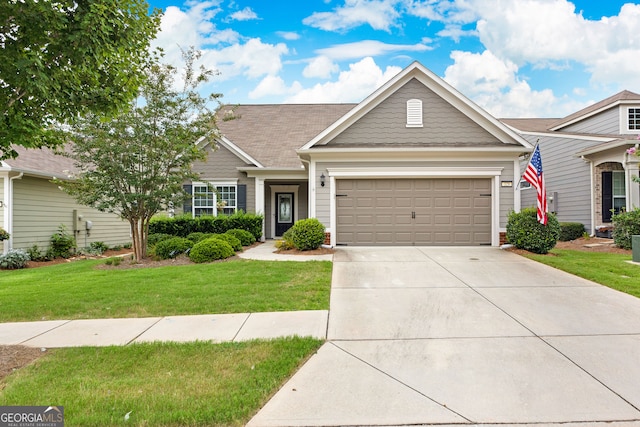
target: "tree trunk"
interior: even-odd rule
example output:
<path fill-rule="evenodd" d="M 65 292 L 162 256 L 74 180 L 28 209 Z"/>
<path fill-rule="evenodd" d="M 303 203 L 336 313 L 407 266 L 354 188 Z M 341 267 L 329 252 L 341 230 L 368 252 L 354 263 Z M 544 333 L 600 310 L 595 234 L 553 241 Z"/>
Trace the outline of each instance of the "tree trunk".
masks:
<path fill-rule="evenodd" d="M 140 231 L 141 219 L 134 218 L 129 220 L 131 229 L 132 238 L 133 242 L 132 243 L 134 251 L 134 255 L 136 262 L 140 262 L 144 257 L 146 253 L 145 249 L 142 244 L 142 239 L 143 241 L 141 230 Z"/>

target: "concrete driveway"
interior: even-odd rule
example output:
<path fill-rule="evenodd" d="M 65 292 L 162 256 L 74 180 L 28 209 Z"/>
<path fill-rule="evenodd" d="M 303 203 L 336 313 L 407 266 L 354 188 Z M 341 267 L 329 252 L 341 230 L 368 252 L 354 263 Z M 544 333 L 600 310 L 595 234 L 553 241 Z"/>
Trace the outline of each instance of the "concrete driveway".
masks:
<path fill-rule="evenodd" d="M 588 426 L 608 422 L 607 426 L 640 426 L 640 300 L 495 248 L 349 248 L 341 249 L 335 254 L 328 332 L 328 341 L 250 422 L 250 426 L 303 426 L 463 424 L 523 424 Z"/>

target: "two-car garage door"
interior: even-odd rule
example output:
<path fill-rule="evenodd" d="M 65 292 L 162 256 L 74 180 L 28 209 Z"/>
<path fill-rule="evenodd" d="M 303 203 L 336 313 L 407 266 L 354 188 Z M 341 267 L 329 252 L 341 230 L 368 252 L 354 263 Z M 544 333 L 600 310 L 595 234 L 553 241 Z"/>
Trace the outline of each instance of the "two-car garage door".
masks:
<path fill-rule="evenodd" d="M 491 180 L 475 178 L 445 178 L 441 179 L 336 179 L 336 198 L 337 244 L 356 245 L 491 245 Z"/>

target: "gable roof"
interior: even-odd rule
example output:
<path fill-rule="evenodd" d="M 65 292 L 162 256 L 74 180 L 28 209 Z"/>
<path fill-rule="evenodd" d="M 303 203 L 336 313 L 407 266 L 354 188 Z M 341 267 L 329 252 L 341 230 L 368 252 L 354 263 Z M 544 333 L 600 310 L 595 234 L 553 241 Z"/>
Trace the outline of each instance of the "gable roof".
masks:
<path fill-rule="evenodd" d="M 296 151 L 315 136 L 353 108 L 355 104 L 264 104 L 256 105 L 222 106 L 219 113 L 227 118 L 236 117 L 231 120 L 219 120 L 218 125 L 221 135 L 265 168 L 301 168 L 301 163 Z"/>
<path fill-rule="evenodd" d="M 550 127 L 560 119 L 556 118 L 504 118 L 499 120 L 508 126 L 523 132 L 542 132 L 540 133 L 549 132 Z"/>
<path fill-rule="evenodd" d="M 359 104 L 304 145 L 299 152 L 309 150 L 315 147 L 325 145 L 330 141 L 387 99 L 399 89 L 413 79 L 417 80 L 492 135 L 501 143 L 515 145 L 521 148 L 532 150 L 532 145 L 516 132 L 492 116 L 422 65 L 416 61 L 403 70 L 373 93 Z"/>
<path fill-rule="evenodd" d="M 633 101 L 640 102 L 640 94 L 635 93 L 624 89 L 623 91 L 574 113 L 559 120 L 555 123 L 551 125 L 549 129 L 555 131 L 585 119 L 598 113 L 625 103 L 629 101 Z"/>

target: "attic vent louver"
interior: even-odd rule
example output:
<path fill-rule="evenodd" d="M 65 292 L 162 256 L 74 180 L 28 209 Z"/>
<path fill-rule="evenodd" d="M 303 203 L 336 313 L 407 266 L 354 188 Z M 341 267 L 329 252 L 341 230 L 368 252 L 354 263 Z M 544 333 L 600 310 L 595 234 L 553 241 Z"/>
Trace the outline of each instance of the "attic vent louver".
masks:
<path fill-rule="evenodd" d="M 407 122 L 406 127 L 423 127 L 422 101 L 418 99 L 411 99 L 407 101 Z"/>

